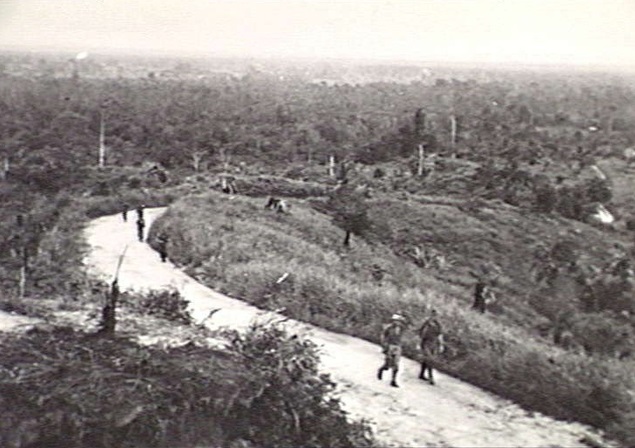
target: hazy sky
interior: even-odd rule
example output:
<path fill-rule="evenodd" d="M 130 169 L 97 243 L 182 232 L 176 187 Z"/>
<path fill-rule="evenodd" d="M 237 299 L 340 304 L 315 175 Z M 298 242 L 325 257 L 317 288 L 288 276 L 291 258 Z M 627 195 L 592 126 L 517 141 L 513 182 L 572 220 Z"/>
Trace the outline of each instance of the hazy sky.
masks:
<path fill-rule="evenodd" d="M 635 0 L 206 0 L 0 0 L 0 47 L 57 48 L 73 51 L 118 50 L 146 50 L 244 56 L 290 56 L 399 59 L 416 60 L 602 64 L 607 65 L 635 65 Z"/>

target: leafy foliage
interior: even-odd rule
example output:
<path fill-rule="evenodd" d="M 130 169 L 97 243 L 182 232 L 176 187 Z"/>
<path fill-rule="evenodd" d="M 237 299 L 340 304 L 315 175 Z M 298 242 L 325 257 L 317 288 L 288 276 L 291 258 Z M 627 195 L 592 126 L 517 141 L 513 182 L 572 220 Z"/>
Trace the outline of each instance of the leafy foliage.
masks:
<path fill-rule="evenodd" d="M 368 428 L 363 424 L 348 424 L 338 399 L 333 397 L 335 384 L 324 374 L 319 373 L 317 347 L 311 342 L 288 333 L 280 325 L 265 325 L 256 323 L 244 333 L 228 330 L 224 334 L 231 342 L 231 349 L 239 354 L 241 363 L 249 366 L 254 375 L 250 384 L 246 384 L 237 399 L 238 404 L 230 415 L 243 423 L 235 428 L 235 436 L 252 440 L 264 446 L 357 447 L 371 446 Z M 249 427 L 264 428 L 257 436 L 249 432 Z"/>
<path fill-rule="evenodd" d="M 333 216 L 334 223 L 346 232 L 346 236 L 343 243 L 347 247 L 350 243 L 350 234 L 354 234 L 362 237 L 371 225 L 367 214 L 368 206 L 361 192 L 355 191 L 354 187 L 347 185 L 343 185 L 332 193 L 327 204 L 327 208 Z"/>
<path fill-rule="evenodd" d="M 245 446 L 304 446 L 319 447 L 342 446 L 372 446 L 365 425 L 347 423 L 338 403 L 327 395 L 333 384 L 315 373 L 316 358 L 312 347 L 277 330 L 262 327 L 253 329 L 245 339 L 232 338 L 227 352 L 191 344 L 169 349 L 143 347 L 123 338 L 102 338 L 64 328 L 36 330 L 25 336 L 3 336 L 3 351 L 0 357 L 0 397 L 3 405 L 0 414 L 0 444 L 7 447 L 22 448 L 37 446 L 52 446 L 104 448 L 110 447 L 229 446 L 233 443 L 241 443 Z M 256 351 L 263 348 L 272 349 L 264 355 L 269 365 L 257 361 Z M 249 413 L 250 402 L 262 411 L 255 415 Z"/>
<path fill-rule="evenodd" d="M 571 328 L 576 340 L 584 347 L 587 352 L 601 354 L 609 356 L 619 355 L 631 349 L 633 341 L 633 329 L 628 323 L 614 317 L 609 313 L 587 313 L 583 314 L 578 314 L 571 318 Z"/>
<path fill-rule="evenodd" d="M 152 290 L 142 295 L 136 294 L 133 295 L 127 294 L 124 299 L 123 303 L 128 307 L 140 314 L 145 314 L 166 319 L 172 322 L 187 325 L 193 323 L 193 319 L 188 310 L 189 301 L 183 298 L 176 289 L 169 289 L 165 290 Z"/>

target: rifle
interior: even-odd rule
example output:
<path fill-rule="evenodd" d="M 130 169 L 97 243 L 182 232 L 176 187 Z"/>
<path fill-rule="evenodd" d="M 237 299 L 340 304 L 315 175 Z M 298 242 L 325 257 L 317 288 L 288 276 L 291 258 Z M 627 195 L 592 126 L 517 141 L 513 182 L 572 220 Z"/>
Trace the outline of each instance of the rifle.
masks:
<path fill-rule="evenodd" d="M 118 280 L 118 278 L 121 266 L 123 262 L 126 252 L 128 248 L 128 245 L 126 245 L 122 253 L 119 257 L 114 277 L 113 282 Z"/>

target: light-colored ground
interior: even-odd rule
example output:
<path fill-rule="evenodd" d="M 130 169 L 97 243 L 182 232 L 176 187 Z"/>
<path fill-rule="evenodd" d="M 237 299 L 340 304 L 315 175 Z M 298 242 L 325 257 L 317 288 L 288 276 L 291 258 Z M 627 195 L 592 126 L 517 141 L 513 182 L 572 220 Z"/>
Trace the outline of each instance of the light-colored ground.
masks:
<path fill-rule="evenodd" d="M 40 320 L 24 316 L 0 311 L 0 331 L 12 331 L 23 328 L 29 328 Z"/>
<path fill-rule="evenodd" d="M 510 402 L 449 376 L 437 373 L 437 385 L 431 386 L 418 379 L 418 366 L 413 360 L 403 359 L 399 390 L 389 387 L 387 379 L 381 382 L 376 379 L 376 370 L 382 362 L 381 348 L 361 339 L 330 332 L 306 324 L 288 321 L 289 329 L 305 335 L 322 347 L 321 367 L 338 383 L 338 392 L 345 407 L 352 417 L 369 419 L 379 440 L 391 446 L 404 447 L 442 446 L 463 447 L 581 447 L 580 438 L 589 433 L 598 438 L 590 429 L 580 424 L 559 422 L 539 414 L 529 413 Z M 206 323 L 211 326 L 245 327 L 261 312 L 256 308 L 213 291 L 184 274 L 170 263 L 161 263 L 158 254 L 147 245 L 136 240 L 136 230 L 132 219 L 125 224 L 118 215 L 96 219 L 86 230 L 87 240 L 91 248 L 86 264 L 93 273 L 108 281 L 112 280 L 119 256 L 128 246 L 119 277 L 121 288 L 138 290 L 159 289 L 169 286 L 177 288 L 190 303 L 193 317 L 201 322 L 212 310 L 220 308 Z M 146 210 L 146 222 L 148 226 L 161 213 L 161 209 Z"/>

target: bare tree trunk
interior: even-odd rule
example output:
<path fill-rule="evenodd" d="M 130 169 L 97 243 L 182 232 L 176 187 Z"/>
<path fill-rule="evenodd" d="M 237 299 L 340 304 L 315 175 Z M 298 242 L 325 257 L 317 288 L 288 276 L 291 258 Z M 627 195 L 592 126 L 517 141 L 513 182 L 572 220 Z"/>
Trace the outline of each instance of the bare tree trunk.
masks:
<path fill-rule="evenodd" d="M 417 175 L 422 177 L 423 173 L 424 160 L 425 154 L 424 149 L 424 145 L 420 144 L 418 147 L 418 164 Z"/>
<path fill-rule="evenodd" d="M 457 128 L 456 117 L 453 115 L 450 116 L 451 136 L 451 147 L 453 150 L 456 142 L 456 136 Z"/>
<path fill-rule="evenodd" d="M 119 293 L 118 280 L 114 280 L 108 293 L 107 292 L 106 302 L 102 311 L 102 318 L 100 332 L 110 335 L 115 334 L 116 322 L 116 310 Z"/>
<path fill-rule="evenodd" d="M 71 59 L 72 67 L 72 77 L 74 80 L 78 80 L 80 76 L 79 71 L 79 62 L 78 64 L 77 60 L 73 59 L 72 61 Z"/>
<path fill-rule="evenodd" d="M 614 125 L 614 116 L 615 115 L 611 114 L 607 117 L 606 124 L 606 134 L 608 135 L 612 134 Z"/>
<path fill-rule="evenodd" d="M 28 262 L 27 236 L 27 228 L 25 220 L 23 214 L 18 214 L 16 218 L 17 218 L 17 225 L 19 234 L 20 248 L 19 248 L 22 259 L 21 261 L 19 282 L 18 286 L 19 288 L 19 297 L 21 298 L 25 297 L 26 289 L 26 282 Z"/>
<path fill-rule="evenodd" d="M 343 244 L 345 247 L 349 247 L 350 245 L 351 233 L 350 231 L 346 231 L 345 240 L 344 238 Z"/>
<path fill-rule="evenodd" d="M 26 287 L 26 266 L 23 264 L 20 269 L 19 290 L 19 295 L 20 299 L 25 297 Z"/>
<path fill-rule="evenodd" d="M 99 168 L 103 168 L 105 164 L 105 154 L 106 150 L 105 145 L 105 127 L 103 109 L 100 114 L 100 124 L 99 147 Z"/>
<path fill-rule="evenodd" d="M 203 159 L 203 154 L 200 152 L 196 151 L 191 155 L 192 157 L 192 166 L 195 172 L 199 172 L 202 159 Z"/>
<path fill-rule="evenodd" d="M 223 169 L 226 173 L 229 169 L 229 167 L 231 159 L 231 155 L 229 154 L 228 153 L 226 148 L 222 147 L 219 149 L 221 161 L 223 166 Z"/>
<path fill-rule="evenodd" d="M 7 178 L 10 167 L 10 163 L 9 158 L 8 156 L 5 156 L 3 163 L 3 168 L 1 174 L 1 179 L 4 180 Z"/>
<path fill-rule="evenodd" d="M 26 235 L 23 236 L 22 243 L 23 244 L 22 251 L 22 264 L 20 269 L 19 290 L 19 297 L 24 299 L 26 292 L 27 273 L 28 263 L 28 251 L 26 245 L 26 241 L 25 239 Z"/>

